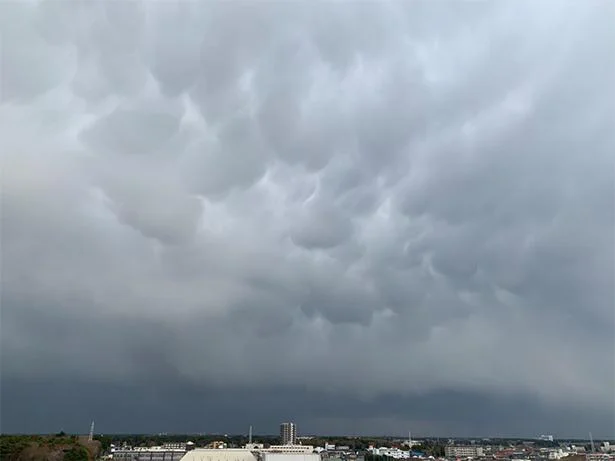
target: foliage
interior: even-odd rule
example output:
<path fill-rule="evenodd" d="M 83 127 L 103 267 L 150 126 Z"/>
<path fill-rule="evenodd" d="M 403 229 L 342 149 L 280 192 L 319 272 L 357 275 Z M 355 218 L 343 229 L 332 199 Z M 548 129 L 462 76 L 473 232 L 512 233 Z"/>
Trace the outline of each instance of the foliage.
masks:
<path fill-rule="evenodd" d="M 90 457 L 88 450 L 79 443 L 77 436 L 73 435 L 67 435 L 63 432 L 50 436 L 28 435 L 0 435 L 0 460 L 5 461 L 16 461 L 20 459 L 24 451 L 28 449 L 35 450 L 29 455 L 33 461 L 44 460 L 48 459 L 50 453 L 59 450 L 64 452 L 64 461 L 88 461 Z"/>
<path fill-rule="evenodd" d="M 0 437 L 0 459 L 4 460 L 16 457 L 26 448 L 33 442 L 33 437 L 29 436 L 4 436 L 4 435 Z"/>
<path fill-rule="evenodd" d="M 112 437 L 108 436 L 104 436 L 100 435 L 101 436 L 95 436 L 94 439 L 95 440 L 99 441 L 101 444 L 101 448 L 103 452 L 108 450 L 113 442 L 113 441 Z"/>
<path fill-rule="evenodd" d="M 418 446 L 412 447 L 413 451 L 416 451 L 424 453 L 428 456 L 441 457 L 445 457 L 445 449 L 444 445 L 429 441 L 427 441 L 422 444 Z"/>
<path fill-rule="evenodd" d="M 88 461 L 89 457 L 88 452 L 86 448 L 80 445 L 75 445 L 69 450 L 65 453 L 64 457 L 64 461 Z"/>

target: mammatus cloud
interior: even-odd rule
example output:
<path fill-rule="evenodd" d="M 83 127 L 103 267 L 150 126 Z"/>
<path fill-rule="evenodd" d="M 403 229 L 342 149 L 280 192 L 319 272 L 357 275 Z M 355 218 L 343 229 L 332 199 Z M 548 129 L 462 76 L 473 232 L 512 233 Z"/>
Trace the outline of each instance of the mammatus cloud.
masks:
<path fill-rule="evenodd" d="M 428 393 L 451 391 L 508 399 L 521 395 L 552 408 L 581 408 L 585 415 L 601 414 L 614 403 L 614 163 L 615 40 L 610 2 L 405 3 L 215 3 L 204 5 L 188 2 L 9 2 L 0 6 L 2 66 L 0 128 L 2 159 L 2 380 L 49 381 L 71 377 L 77 382 L 102 381 L 111 385 L 228 388 L 267 393 L 276 386 L 372 402 L 389 395 L 411 400 Z M 425 430 L 458 427 L 432 421 Z M 339 421 L 341 411 L 320 418 Z"/>

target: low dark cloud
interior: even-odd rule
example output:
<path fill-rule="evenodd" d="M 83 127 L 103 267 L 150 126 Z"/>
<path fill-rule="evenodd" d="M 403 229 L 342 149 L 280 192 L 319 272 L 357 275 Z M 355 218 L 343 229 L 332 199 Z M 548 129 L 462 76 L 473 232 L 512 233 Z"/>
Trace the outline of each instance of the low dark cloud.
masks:
<path fill-rule="evenodd" d="M 291 419 L 298 423 L 301 434 L 321 433 L 324 426 L 330 434 L 365 435 L 405 435 L 407 429 L 413 429 L 413 434 L 430 435 L 443 434 L 462 437 L 517 435 L 531 437 L 548 429 L 562 437 L 579 436 L 579 428 L 595 427 L 596 423 L 607 428 L 612 424 L 611 414 L 607 408 L 589 417 L 582 409 L 568 409 L 546 406 L 536 399 L 517 396 L 502 398 L 487 394 L 463 391 L 441 390 L 415 396 L 384 395 L 369 401 L 342 395 L 309 391 L 305 389 L 270 386 L 266 388 L 246 388 L 231 386 L 209 388 L 183 382 L 170 386 L 156 379 L 131 385 L 106 382 L 59 379 L 40 381 L 5 380 L 2 392 L 6 412 L 14 415 L 8 427 L 16 431 L 37 431 L 62 430 L 85 432 L 89 427 L 88 415 L 101 414 L 105 417 L 96 421 L 97 432 L 134 432 L 134 420 L 141 421 L 139 428 L 142 432 L 213 433 L 247 433 L 247 425 L 253 425 L 257 434 L 275 434 L 280 420 Z"/>
<path fill-rule="evenodd" d="M 308 432 L 403 433 L 408 429 L 431 434 L 613 434 L 615 420 L 614 165 L 615 37 L 610 19 L 615 11 L 609 2 L 388 3 L 324 4 L 146 2 L 30 2 L 0 4 L 1 64 L 0 150 L 2 154 L 2 431 L 78 430 L 93 417 L 108 431 L 240 431 L 251 422 L 273 432 L 279 420 L 293 418 Z"/>

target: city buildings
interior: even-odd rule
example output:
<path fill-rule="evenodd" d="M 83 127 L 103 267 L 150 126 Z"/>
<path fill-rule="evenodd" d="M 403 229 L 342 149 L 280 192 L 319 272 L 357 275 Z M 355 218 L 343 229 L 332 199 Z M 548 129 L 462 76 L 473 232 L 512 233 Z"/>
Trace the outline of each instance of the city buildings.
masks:
<path fill-rule="evenodd" d="M 316 453 L 310 452 L 274 452 L 265 450 L 261 453 L 260 457 L 260 461 L 320 461 L 321 459 L 320 455 Z"/>
<path fill-rule="evenodd" d="M 559 449 L 546 450 L 547 456 L 548 460 L 557 460 L 566 457 L 570 453 L 564 452 L 561 448 Z"/>
<path fill-rule="evenodd" d="M 176 448 L 156 447 L 146 448 L 138 447 L 136 448 L 113 448 L 111 452 L 112 458 L 123 461 L 179 461 L 186 453 L 186 448 Z"/>
<path fill-rule="evenodd" d="M 450 445 L 445 447 L 445 457 L 480 457 L 484 456 L 484 450 L 482 446 L 471 445 L 467 446 L 458 446 Z"/>
<path fill-rule="evenodd" d="M 403 451 L 398 448 L 382 447 L 379 448 L 371 447 L 368 450 L 372 455 L 381 456 L 388 458 L 397 459 L 411 459 L 412 455 L 411 451 Z"/>
<path fill-rule="evenodd" d="M 151 442 L 146 438 L 129 437 L 130 443 L 139 444 L 139 448 L 132 448 L 123 441 L 121 449 L 112 444 L 104 459 L 118 457 L 117 461 L 365 461 L 459 461 L 471 459 L 481 461 L 615 461 L 612 441 L 597 441 L 595 445 L 582 440 L 574 441 L 577 445 L 565 440 L 551 442 L 548 436 L 540 436 L 545 441 L 539 441 L 538 437 L 528 440 L 512 439 L 451 439 L 447 442 L 430 439 L 424 440 L 421 448 L 415 451 L 411 446 L 418 443 L 409 436 L 408 439 L 392 437 L 334 437 L 320 436 L 298 437 L 296 425 L 290 421 L 280 425 L 280 434 L 283 444 L 270 445 L 277 442 L 276 436 L 260 436 L 258 441 L 253 441 L 251 427 L 248 436 L 209 436 L 196 441 L 201 448 L 195 448 L 195 443 L 161 440 L 161 446 L 146 448 Z"/>
<path fill-rule="evenodd" d="M 258 461 L 256 454 L 249 450 L 245 449 L 230 449 L 227 448 L 223 449 L 195 449 L 187 452 L 182 460 L 183 461 Z"/>
<path fill-rule="evenodd" d="M 219 441 L 213 441 L 208 444 L 205 448 L 210 449 L 223 449 L 227 448 L 227 443 L 223 441 L 221 441 L 217 440 Z"/>
<path fill-rule="evenodd" d="M 314 449 L 313 446 L 307 445 L 295 445 L 288 443 L 290 444 L 278 445 L 272 445 L 268 448 L 262 450 L 260 451 L 271 453 L 297 453 L 302 454 L 309 453 L 313 453 Z"/>
<path fill-rule="evenodd" d="M 601 453 L 589 453 L 585 455 L 585 460 L 588 461 L 615 461 L 615 455 L 613 454 Z"/>
<path fill-rule="evenodd" d="M 259 450 L 263 450 L 264 448 L 264 444 L 262 443 L 252 443 L 250 442 L 246 444 L 244 448 L 252 451 Z"/>
<path fill-rule="evenodd" d="M 280 436 L 282 445 L 295 445 L 297 440 L 296 427 L 295 423 L 289 422 L 285 422 L 280 425 Z"/>

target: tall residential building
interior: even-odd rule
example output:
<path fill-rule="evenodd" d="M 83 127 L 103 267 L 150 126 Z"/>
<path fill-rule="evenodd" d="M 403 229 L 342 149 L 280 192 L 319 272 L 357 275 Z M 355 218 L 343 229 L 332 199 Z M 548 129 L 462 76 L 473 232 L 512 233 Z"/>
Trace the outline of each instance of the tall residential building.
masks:
<path fill-rule="evenodd" d="M 281 443 L 284 445 L 296 445 L 296 425 L 291 422 L 287 422 L 280 425 L 280 431 Z"/>

